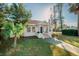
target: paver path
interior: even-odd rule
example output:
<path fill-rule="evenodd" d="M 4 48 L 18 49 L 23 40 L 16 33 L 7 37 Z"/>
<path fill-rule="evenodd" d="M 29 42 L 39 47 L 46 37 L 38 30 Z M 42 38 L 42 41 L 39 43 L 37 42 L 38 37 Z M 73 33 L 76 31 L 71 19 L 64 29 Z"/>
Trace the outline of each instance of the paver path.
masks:
<path fill-rule="evenodd" d="M 70 52 L 74 54 L 79 56 L 79 48 L 72 45 L 64 42 L 55 38 L 48 38 L 47 41 L 51 44 L 53 44 L 57 46 Z"/>

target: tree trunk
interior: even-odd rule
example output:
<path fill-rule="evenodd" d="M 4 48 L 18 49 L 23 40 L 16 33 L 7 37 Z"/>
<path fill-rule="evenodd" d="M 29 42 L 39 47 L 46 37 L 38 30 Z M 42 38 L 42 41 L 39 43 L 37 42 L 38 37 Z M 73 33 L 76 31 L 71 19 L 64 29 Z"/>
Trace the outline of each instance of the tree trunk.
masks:
<path fill-rule="evenodd" d="M 15 35 L 14 39 L 14 43 L 13 47 L 16 48 L 17 42 L 17 37 Z"/>
<path fill-rule="evenodd" d="M 55 31 L 57 31 L 57 23 L 55 21 Z"/>
<path fill-rule="evenodd" d="M 59 13 L 60 18 L 61 30 L 63 29 L 62 22 L 62 4 L 60 4 L 60 15 Z"/>
<path fill-rule="evenodd" d="M 62 18 L 62 3 L 58 4 L 58 11 L 59 15 L 60 25 L 61 31 L 63 29 L 63 25 Z"/>
<path fill-rule="evenodd" d="M 56 7 L 55 5 L 53 9 L 54 15 L 53 14 L 54 20 L 54 27 L 55 25 L 54 30 L 55 32 L 57 27 L 56 15 Z"/>
<path fill-rule="evenodd" d="M 77 23 L 78 28 L 77 26 L 78 31 L 78 35 L 79 37 L 79 13 L 78 16 L 78 25 Z"/>

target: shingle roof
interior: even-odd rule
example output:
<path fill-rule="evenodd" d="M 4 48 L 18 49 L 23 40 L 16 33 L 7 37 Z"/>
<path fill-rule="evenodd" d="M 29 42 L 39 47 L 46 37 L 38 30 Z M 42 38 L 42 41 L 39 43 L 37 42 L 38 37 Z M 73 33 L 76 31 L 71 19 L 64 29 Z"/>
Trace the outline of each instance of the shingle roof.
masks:
<path fill-rule="evenodd" d="M 37 24 L 41 22 L 37 20 L 36 20 L 29 20 L 28 23 L 31 24 Z"/>
<path fill-rule="evenodd" d="M 37 20 L 30 20 L 29 19 L 28 24 L 40 24 L 40 23 L 44 25 L 48 25 L 48 22 L 41 21 Z"/>

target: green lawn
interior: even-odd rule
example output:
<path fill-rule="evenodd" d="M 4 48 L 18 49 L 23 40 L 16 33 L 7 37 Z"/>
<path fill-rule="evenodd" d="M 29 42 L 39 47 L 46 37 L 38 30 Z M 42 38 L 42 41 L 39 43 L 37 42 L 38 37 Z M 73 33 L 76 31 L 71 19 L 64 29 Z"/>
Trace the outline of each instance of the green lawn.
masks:
<path fill-rule="evenodd" d="M 47 40 L 43 39 L 33 38 L 35 37 L 31 37 L 29 38 L 22 38 L 18 40 L 16 49 L 12 48 L 10 50 L 9 49 L 5 55 L 14 56 L 69 56 L 72 54 L 68 52 L 63 50 L 64 49 L 60 49 L 60 48 L 53 45 L 47 42 Z M 51 48 L 51 46 L 52 46 L 52 47 Z"/>
<path fill-rule="evenodd" d="M 75 36 L 69 36 L 60 34 L 56 37 L 60 40 L 64 40 L 63 41 L 73 45 L 77 47 L 79 47 L 79 37 Z"/>
<path fill-rule="evenodd" d="M 19 40 L 19 41 L 17 45 L 16 51 L 11 54 L 11 55 L 22 56 L 48 56 L 52 55 L 52 53 L 50 49 L 50 44 L 46 42 L 46 41 L 42 39 L 32 38 L 27 38 Z"/>
<path fill-rule="evenodd" d="M 51 45 L 52 52 L 53 56 L 76 56 L 76 55 L 67 51 L 66 51 L 63 49 L 56 46 Z"/>

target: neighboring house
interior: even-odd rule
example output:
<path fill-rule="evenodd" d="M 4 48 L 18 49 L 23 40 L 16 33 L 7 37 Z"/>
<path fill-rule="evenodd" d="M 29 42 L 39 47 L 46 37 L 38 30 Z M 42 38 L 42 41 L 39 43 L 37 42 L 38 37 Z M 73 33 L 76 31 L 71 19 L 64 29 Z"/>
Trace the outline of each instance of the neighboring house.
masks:
<path fill-rule="evenodd" d="M 48 22 L 35 20 L 30 20 L 29 19 L 28 24 L 26 27 L 26 31 L 25 29 L 24 35 L 25 37 L 32 36 L 36 36 L 40 38 L 46 38 L 50 37 L 53 31 L 52 25 Z"/>

